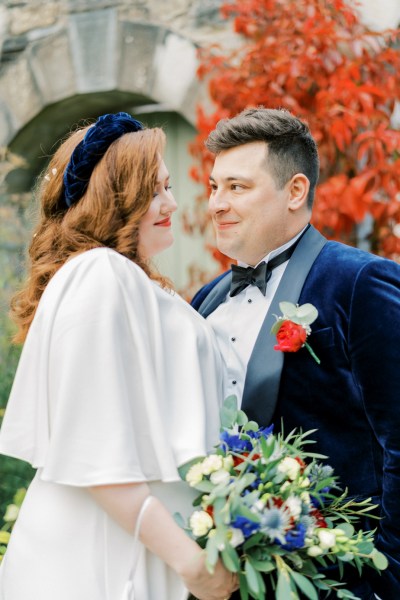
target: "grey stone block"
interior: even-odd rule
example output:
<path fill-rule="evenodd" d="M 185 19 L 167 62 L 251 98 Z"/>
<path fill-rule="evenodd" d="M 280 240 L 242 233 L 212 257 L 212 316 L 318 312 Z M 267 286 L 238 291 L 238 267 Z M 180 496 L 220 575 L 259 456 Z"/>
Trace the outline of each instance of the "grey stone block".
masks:
<path fill-rule="evenodd" d="M 80 93 L 109 90 L 116 88 L 117 42 L 117 14 L 114 8 L 84 13 L 78 13 L 70 15 L 68 28 L 72 58 L 76 79 L 76 89 Z"/>
<path fill-rule="evenodd" d="M 64 30 L 56 35 L 32 44 L 29 51 L 31 68 L 34 74 L 43 99 L 44 104 L 54 103 L 75 93 L 75 76 L 67 31 Z"/>
<path fill-rule="evenodd" d="M 166 33 L 165 28 L 153 25 L 139 23 L 121 22 L 120 51 L 120 64 L 118 82 L 119 89 L 127 91 L 149 95 L 154 84 L 155 72 L 155 53 L 158 46 L 163 43 Z"/>
<path fill-rule="evenodd" d="M 21 128 L 37 114 L 43 108 L 43 102 L 35 81 L 27 56 L 23 55 L 19 60 L 5 68 L 0 79 L 0 98 L 1 102 L 8 106 L 11 121 L 14 127 Z"/>
<path fill-rule="evenodd" d="M 0 100 L 0 147 L 6 147 L 14 135 L 17 127 L 17 125 L 10 114 L 8 105 L 4 102 Z"/>

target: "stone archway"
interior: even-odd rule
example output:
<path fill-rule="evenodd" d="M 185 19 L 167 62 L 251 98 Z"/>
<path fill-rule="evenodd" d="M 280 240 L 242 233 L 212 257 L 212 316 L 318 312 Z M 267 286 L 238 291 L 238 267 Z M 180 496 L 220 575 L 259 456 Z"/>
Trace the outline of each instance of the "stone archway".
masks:
<path fill-rule="evenodd" d="M 30 131 L 35 124 L 35 118 L 46 111 L 50 123 L 55 114 L 57 123 L 52 123 L 54 134 L 41 130 L 54 140 L 58 134 L 67 131 L 73 121 L 96 116 L 104 110 L 115 110 L 125 106 L 147 103 L 161 104 L 164 110 L 173 111 L 181 115 L 190 123 L 194 122 L 195 106 L 203 91 L 196 77 L 196 48 L 193 42 L 160 25 L 119 20 L 115 7 L 69 14 L 63 23 L 55 26 L 49 35 L 29 44 L 22 54 L 0 72 L 0 146 L 12 145 L 15 151 L 20 145 L 23 156 L 32 158 L 33 153 L 30 147 Z"/>
<path fill-rule="evenodd" d="M 37 176 L 43 169 L 56 144 L 70 129 L 71 125 L 85 119 L 92 119 L 103 113 L 122 110 L 150 117 L 151 113 L 177 115 L 170 122 L 184 133 L 172 136 L 176 145 L 186 143 L 195 117 L 195 105 L 206 94 L 196 78 L 196 47 L 193 42 L 160 25 L 121 20 L 115 7 L 68 14 L 61 24 L 56 24 L 48 35 L 30 43 L 20 55 L 0 72 L 0 146 L 7 146 L 26 161 L 26 167 L 16 169 L 6 176 L 7 189 L 0 199 L 0 212 L 4 213 L 1 236 L 13 240 L 13 244 L 7 244 L 7 252 L 12 246 L 18 254 L 26 241 L 24 232 L 31 222 L 31 211 L 27 206 L 27 193 L 31 190 Z M 178 287 L 184 285 L 186 266 L 179 265 L 180 258 L 175 251 L 174 259 L 171 254 L 166 261 L 176 263 L 167 273 L 173 277 L 176 270 L 178 276 Z M 197 240 L 188 253 L 185 241 L 184 259 L 188 265 L 194 255 L 202 254 L 202 244 Z M 187 192 L 187 184 L 180 183 L 185 188 L 184 199 L 195 195 L 196 191 Z M 180 152 L 187 154 L 186 146 Z"/>

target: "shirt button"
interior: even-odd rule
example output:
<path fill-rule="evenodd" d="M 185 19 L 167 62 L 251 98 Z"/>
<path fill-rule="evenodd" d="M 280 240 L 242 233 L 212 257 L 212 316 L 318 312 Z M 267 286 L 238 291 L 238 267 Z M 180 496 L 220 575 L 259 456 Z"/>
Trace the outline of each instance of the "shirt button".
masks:
<path fill-rule="evenodd" d="M 236 341 L 236 337 L 231 337 L 231 341 L 234 342 Z"/>
<path fill-rule="evenodd" d="M 248 299 L 248 303 L 252 303 L 252 299 Z"/>
<path fill-rule="evenodd" d="M 237 383 L 236 379 L 235 381 L 234 379 L 232 382 L 233 385 L 236 385 Z"/>

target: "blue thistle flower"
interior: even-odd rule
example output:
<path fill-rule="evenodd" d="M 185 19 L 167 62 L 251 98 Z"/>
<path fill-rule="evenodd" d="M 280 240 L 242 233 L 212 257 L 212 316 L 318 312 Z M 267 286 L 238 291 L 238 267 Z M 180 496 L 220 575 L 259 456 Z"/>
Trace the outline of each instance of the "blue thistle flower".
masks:
<path fill-rule="evenodd" d="M 279 540 L 275 540 L 275 542 L 282 546 L 283 549 L 290 551 L 294 551 L 303 547 L 304 547 L 306 534 L 306 526 L 302 523 L 298 523 L 295 528 L 288 531 L 285 535 L 285 542 L 283 545 Z"/>
<path fill-rule="evenodd" d="M 255 439 L 259 439 L 263 437 L 267 438 L 269 435 L 273 433 L 274 426 L 272 423 L 270 426 L 263 428 L 258 429 L 260 430 L 254 431 L 248 431 L 247 433 L 251 438 Z"/>
<path fill-rule="evenodd" d="M 252 521 L 242 516 L 237 516 L 231 524 L 232 527 L 239 529 L 242 531 L 244 537 L 247 538 L 249 537 L 259 529 L 260 529 L 260 524 L 254 521 Z"/>
<path fill-rule="evenodd" d="M 227 431 L 223 431 L 220 435 L 220 440 L 225 443 L 220 446 L 223 450 L 225 448 L 224 444 L 228 445 L 228 449 L 237 452 L 250 452 L 253 448 L 251 442 L 247 440 L 242 440 L 239 435 L 230 435 Z"/>

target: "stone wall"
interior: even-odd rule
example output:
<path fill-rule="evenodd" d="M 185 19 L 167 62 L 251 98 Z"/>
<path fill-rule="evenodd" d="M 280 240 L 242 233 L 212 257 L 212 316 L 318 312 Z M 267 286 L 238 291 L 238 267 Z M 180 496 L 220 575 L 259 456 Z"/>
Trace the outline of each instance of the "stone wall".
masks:
<path fill-rule="evenodd" d="M 193 122 L 195 113 L 194 106 L 199 94 L 199 86 L 195 76 L 196 66 L 196 45 L 225 36 L 229 33 L 219 17 L 219 0 L 128 1 L 72 0 L 53 2 L 39 2 L 32 0 L 28 2 L 5 2 L 0 13 L 0 33 L 2 44 L 0 72 L 0 145 L 6 144 L 46 106 L 75 95 L 103 91 L 118 90 L 142 95 L 150 100 L 165 104 Z"/>

